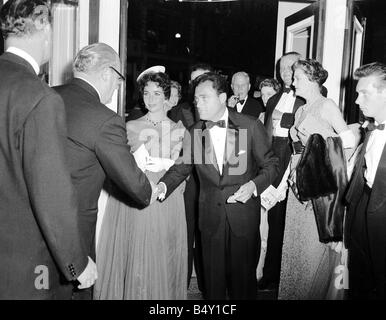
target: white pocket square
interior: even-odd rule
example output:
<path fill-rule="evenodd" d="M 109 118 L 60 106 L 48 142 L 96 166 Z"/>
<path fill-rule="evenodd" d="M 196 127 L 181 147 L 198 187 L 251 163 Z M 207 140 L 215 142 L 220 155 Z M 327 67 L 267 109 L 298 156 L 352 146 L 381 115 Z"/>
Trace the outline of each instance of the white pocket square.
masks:
<path fill-rule="evenodd" d="M 240 150 L 238 154 L 238 156 L 242 155 L 243 154 L 247 152 L 244 150 Z"/>

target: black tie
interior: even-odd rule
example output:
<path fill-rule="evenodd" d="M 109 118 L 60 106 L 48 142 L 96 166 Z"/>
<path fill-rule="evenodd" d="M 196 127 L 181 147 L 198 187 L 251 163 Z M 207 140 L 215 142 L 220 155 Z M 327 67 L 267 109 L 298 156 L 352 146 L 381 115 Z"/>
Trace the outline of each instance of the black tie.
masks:
<path fill-rule="evenodd" d="M 366 128 L 367 128 L 368 131 L 379 130 L 384 130 L 385 126 L 385 124 L 381 124 L 377 125 L 374 123 L 369 123 Z"/>
<path fill-rule="evenodd" d="M 220 120 L 216 122 L 210 121 L 211 120 L 207 121 L 206 122 L 206 128 L 210 129 L 214 127 L 215 126 L 217 126 L 221 128 L 226 128 L 226 125 L 225 120 Z"/>
<path fill-rule="evenodd" d="M 245 101 L 245 99 L 243 100 L 239 100 L 238 102 L 239 104 L 243 105 Z"/>
<path fill-rule="evenodd" d="M 290 88 L 284 87 L 283 89 L 283 93 L 290 93 L 292 89 Z"/>

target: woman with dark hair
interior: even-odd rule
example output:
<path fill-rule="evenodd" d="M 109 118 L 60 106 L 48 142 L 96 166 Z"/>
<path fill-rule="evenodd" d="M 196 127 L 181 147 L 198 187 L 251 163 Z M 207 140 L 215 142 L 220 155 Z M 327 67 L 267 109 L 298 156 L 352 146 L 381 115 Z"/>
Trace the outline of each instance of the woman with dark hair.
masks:
<path fill-rule="evenodd" d="M 161 203 L 156 201 L 144 209 L 139 209 L 132 207 L 127 203 L 127 199 L 122 199 L 118 193 L 110 195 L 101 229 L 97 252 L 98 281 L 94 290 L 96 299 L 160 300 L 185 299 L 187 290 L 187 239 L 184 201 L 183 200 L 184 182 L 172 194 L 167 200 Z M 156 183 L 173 164 L 179 155 L 185 130 L 182 123 L 175 123 L 166 116 L 167 104 L 170 97 L 171 84 L 168 75 L 162 72 L 151 72 L 143 75 L 139 80 L 139 87 L 148 113 L 140 118 L 127 123 L 127 133 L 128 141 L 138 165 L 150 180 Z"/>
<path fill-rule="evenodd" d="M 337 254 L 327 242 L 342 241 L 341 237 L 344 209 L 341 199 L 347 182 L 346 160 L 354 149 L 356 142 L 356 138 L 345 122 L 338 106 L 330 99 L 323 97 L 320 88 L 328 77 L 328 73 L 319 62 L 312 60 L 300 60 L 293 65 L 295 94 L 302 97 L 307 101 L 305 105 L 299 108 L 295 115 L 295 122 L 290 131 L 294 153 L 291 159 L 291 167 L 289 182 L 292 188 L 288 198 L 283 247 L 279 293 L 279 299 L 325 299 L 333 273 L 331 269 L 337 258 Z M 325 238 L 322 232 L 319 217 L 332 212 L 336 213 L 338 217 L 337 233 L 330 238 Z M 316 177 L 316 181 L 327 181 L 328 188 L 322 190 L 321 183 L 309 184 L 304 190 L 305 181 L 311 180 Z M 312 162 L 322 166 L 308 170 Z M 303 190 L 313 194 L 306 199 Z M 318 150 L 315 155 L 310 152 L 314 148 Z M 322 157 L 325 151 L 329 158 Z M 338 184 L 331 187 L 328 183 Z"/>

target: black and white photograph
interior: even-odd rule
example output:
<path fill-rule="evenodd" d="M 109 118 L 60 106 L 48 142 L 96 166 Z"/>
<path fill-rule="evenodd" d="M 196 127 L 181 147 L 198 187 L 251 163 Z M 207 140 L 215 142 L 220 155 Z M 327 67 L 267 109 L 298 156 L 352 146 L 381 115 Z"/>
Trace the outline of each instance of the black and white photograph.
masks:
<path fill-rule="evenodd" d="M 70 300 L 137 301 L 136 310 L 146 318 L 189 319 L 201 316 L 224 318 L 241 317 L 247 309 L 285 301 L 359 301 L 386 300 L 386 0 L 0 0 L 0 300 Z"/>

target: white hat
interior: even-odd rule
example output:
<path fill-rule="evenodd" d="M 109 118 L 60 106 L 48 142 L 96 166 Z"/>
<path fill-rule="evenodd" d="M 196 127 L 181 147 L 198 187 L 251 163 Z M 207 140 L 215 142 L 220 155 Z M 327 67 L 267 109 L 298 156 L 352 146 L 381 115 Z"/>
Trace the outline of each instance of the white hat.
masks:
<path fill-rule="evenodd" d="M 150 73 L 156 73 L 160 72 L 164 73 L 166 69 L 164 66 L 156 65 L 158 66 L 153 66 L 145 70 L 138 76 L 136 81 L 138 82 L 145 74 Z"/>

